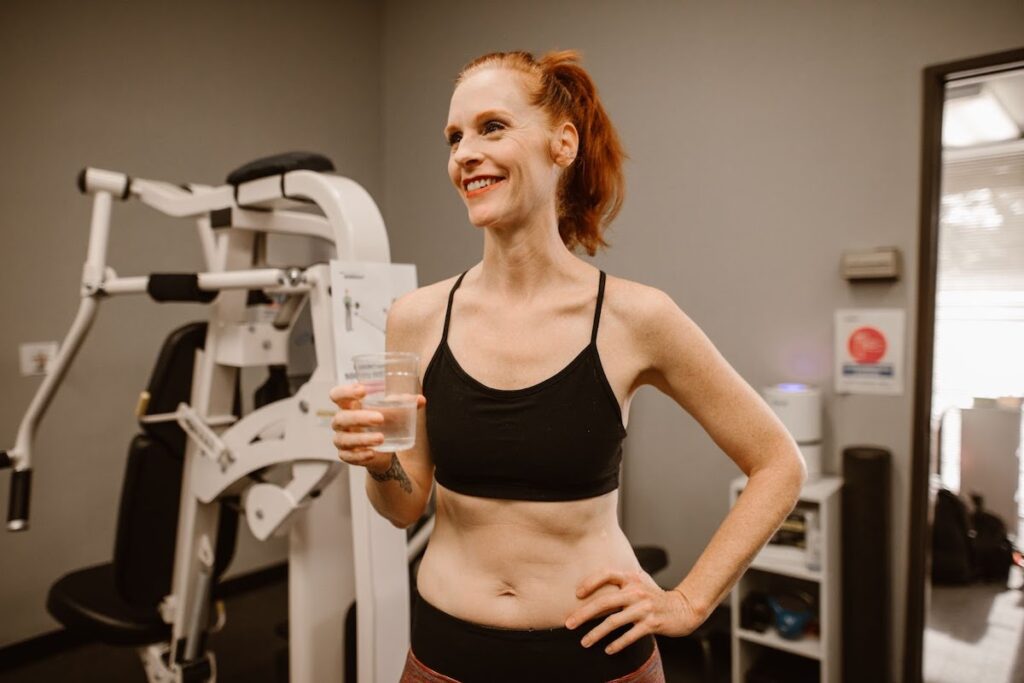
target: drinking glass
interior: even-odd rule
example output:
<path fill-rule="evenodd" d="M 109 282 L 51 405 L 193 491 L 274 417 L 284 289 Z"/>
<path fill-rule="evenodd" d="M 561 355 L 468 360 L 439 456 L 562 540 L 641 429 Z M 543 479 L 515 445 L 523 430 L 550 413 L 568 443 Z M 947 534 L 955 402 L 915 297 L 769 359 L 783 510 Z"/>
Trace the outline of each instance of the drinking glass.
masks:
<path fill-rule="evenodd" d="M 353 357 L 357 381 L 365 387 L 366 394 L 362 402 L 364 408 L 380 412 L 385 419 L 379 430 L 384 434 L 384 442 L 371 448 L 379 452 L 390 452 L 409 449 L 415 444 L 417 403 L 420 387 L 418 370 L 419 358 L 417 354 L 406 352 L 385 352 L 358 355 Z"/>

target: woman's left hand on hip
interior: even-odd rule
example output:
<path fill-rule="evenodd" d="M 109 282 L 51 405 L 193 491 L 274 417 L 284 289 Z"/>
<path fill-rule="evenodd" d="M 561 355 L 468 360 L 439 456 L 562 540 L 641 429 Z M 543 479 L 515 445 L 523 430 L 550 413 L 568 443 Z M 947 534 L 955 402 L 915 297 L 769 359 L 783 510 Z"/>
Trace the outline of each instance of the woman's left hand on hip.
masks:
<path fill-rule="evenodd" d="M 616 592 L 607 591 L 585 602 L 566 621 L 567 628 L 572 629 L 587 621 L 608 613 L 607 618 L 586 634 L 581 641 L 584 647 L 589 647 L 617 628 L 630 623 L 634 626 L 605 648 L 606 653 L 614 654 L 649 634 L 680 636 L 690 634 L 705 620 L 685 595 L 677 590 L 666 591 L 660 588 L 649 574 L 639 569 L 633 571 L 605 570 L 586 579 L 577 588 L 576 597 L 584 600 L 605 584 L 618 587 Z"/>

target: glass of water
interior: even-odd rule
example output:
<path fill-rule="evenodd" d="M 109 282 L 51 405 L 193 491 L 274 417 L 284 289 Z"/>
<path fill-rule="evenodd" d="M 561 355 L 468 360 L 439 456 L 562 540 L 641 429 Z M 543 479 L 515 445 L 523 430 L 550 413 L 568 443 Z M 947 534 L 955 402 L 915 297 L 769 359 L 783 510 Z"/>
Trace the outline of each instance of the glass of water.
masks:
<path fill-rule="evenodd" d="M 372 449 L 379 452 L 390 452 L 409 449 L 415 444 L 417 403 L 420 390 L 418 370 L 419 358 L 417 354 L 405 352 L 385 352 L 359 355 L 353 357 L 357 381 L 365 387 L 366 394 L 362 402 L 364 408 L 380 412 L 385 419 L 379 430 L 383 433 L 384 441 Z"/>

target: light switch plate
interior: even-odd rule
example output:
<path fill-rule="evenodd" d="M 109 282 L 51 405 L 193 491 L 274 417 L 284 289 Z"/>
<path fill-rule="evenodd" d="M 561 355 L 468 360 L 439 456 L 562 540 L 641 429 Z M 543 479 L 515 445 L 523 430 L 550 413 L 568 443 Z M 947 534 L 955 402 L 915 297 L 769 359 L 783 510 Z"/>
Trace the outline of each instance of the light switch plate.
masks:
<path fill-rule="evenodd" d="M 48 374 L 58 353 L 59 343 L 54 341 L 36 342 L 24 343 L 20 345 L 20 366 L 22 376 L 43 375 Z"/>

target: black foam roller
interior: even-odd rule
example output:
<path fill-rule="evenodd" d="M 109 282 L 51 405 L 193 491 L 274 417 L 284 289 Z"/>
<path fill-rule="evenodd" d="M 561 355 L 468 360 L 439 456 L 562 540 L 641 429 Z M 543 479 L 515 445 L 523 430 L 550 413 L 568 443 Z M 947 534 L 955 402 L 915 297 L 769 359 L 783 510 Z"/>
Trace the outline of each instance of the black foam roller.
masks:
<path fill-rule="evenodd" d="M 843 450 L 842 535 L 842 605 L 843 681 L 890 682 L 891 618 L 890 484 L 891 478 L 891 454 L 885 449 L 868 446 L 853 446 Z"/>

